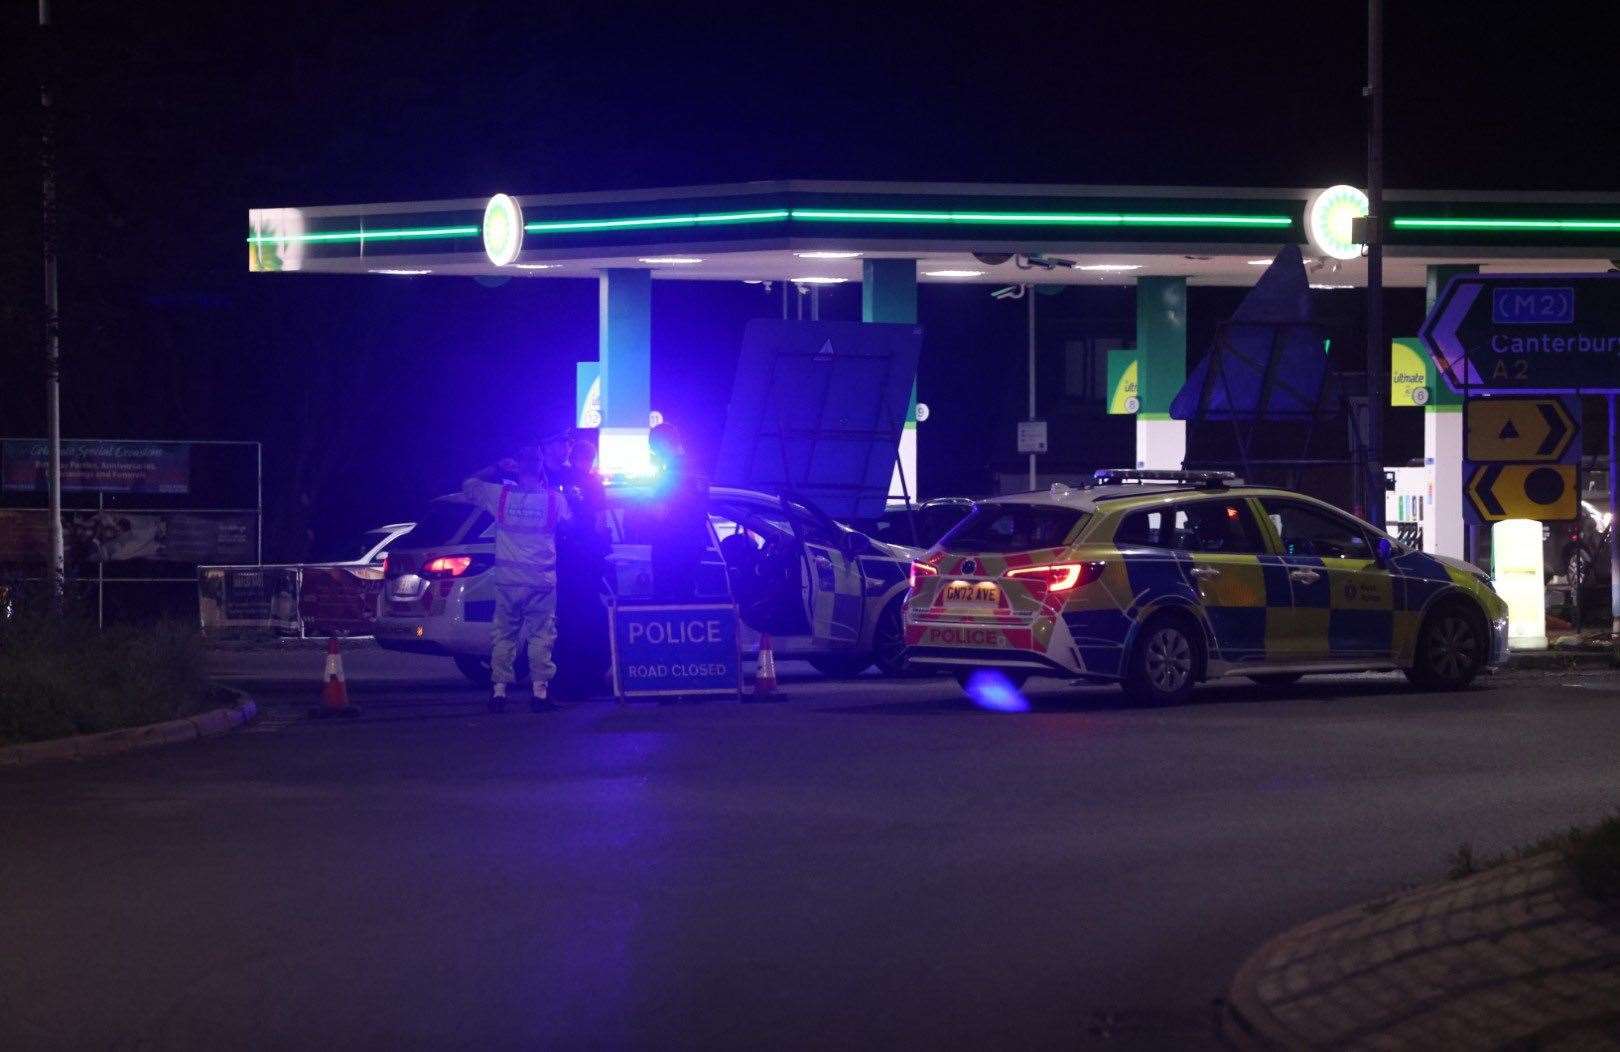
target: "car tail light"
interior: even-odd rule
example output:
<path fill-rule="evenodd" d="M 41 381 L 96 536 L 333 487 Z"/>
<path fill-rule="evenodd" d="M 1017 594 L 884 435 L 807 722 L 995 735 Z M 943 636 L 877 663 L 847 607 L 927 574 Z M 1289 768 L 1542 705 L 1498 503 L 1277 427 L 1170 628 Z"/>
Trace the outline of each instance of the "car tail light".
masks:
<path fill-rule="evenodd" d="M 1047 593 L 1067 591 L 1096 580 L 1100 577 L 1105 564 L 1101 562 L 1057 563 L 1009 570 L 1006 576 L 1030 585 L 1041 585 Z"/>
<path fill-rule="evenodd" d="M 926 563 L 914 562 L 911 565 L 909 584 L 915 590 L 919 577 L 936 576 L 938 572 L 937 568 Z"/>
<path fill-rule="evenodd" d="M 433 558 L 424 564 L 422 572 L 424 576 L 435 577 L 456 577 L 465 574 L 474 561 L 471 555 L 460 555 L 458 556 L 444 556 Z"/>

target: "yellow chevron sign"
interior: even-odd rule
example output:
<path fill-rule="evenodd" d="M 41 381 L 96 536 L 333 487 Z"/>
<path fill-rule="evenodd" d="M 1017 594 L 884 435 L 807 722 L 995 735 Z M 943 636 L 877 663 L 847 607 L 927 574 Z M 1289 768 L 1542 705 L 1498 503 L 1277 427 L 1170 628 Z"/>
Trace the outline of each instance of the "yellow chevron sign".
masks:
<path fill-rule="evenodd" d="M 1557 462 L 1563 459 L 1579 431 L 1578 426 L 1557 397 L 1469 399 L 1465 406 L 1466 459 L 1475 462 Z"/>
<path fill-rule="evenodd" d="M 1578 514 L 1578 481 L 1576 465 L 1520 464 L 1482 464 L 1475 469 L 1466 486 L 1466 495 L 1482 522 L 1492 522 L 1508 519 L 1551 521 L 1574 520 Z"/>

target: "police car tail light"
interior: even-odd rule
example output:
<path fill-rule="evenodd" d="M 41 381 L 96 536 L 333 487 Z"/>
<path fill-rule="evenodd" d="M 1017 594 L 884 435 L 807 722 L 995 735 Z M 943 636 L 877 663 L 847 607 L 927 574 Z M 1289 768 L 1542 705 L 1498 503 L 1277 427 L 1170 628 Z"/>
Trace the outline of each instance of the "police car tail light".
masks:
<path fill-rule="evenodd" d="M 1007 577 L 1029 584 L 1043 584 L 1047 592 L 1063 592 L 1098 579 L 1101 575 L 1103 564 L 1095 562 L 1081 563 L 1059 563 L 1008 570 Z"/>
<path fill-rule="evenodd" d="M 937 568 L 925 563 L 913 562 L 911 566 L 909 582 L 909 587 L 916 589 L 919 578 L 930 576 L 937 576 L 938 572 Z"/>
<path fill-rule="evenodd" d="M 473 561 L 472 556 L 466 555 L 459 556 L 443 556 L 432 559 L 425 563 L 422 571 L 425 576 L 438 577 L 456 577 L 465 574 L 471 566 Z"/>

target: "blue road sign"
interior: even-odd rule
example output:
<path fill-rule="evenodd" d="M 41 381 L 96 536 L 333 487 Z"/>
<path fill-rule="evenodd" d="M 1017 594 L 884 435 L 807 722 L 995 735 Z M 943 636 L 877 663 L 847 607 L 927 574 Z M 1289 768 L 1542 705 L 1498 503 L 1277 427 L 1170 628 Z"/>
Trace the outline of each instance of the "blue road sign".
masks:
<path fill-rule="evenodd" d="M 1506 325 L 1573 324 L 1575 320 L 1574 311 L 1575 298 L 1573 286 L 1512 286 L 1492 289 L 1492 323 Z"/>
<path fill-rule="evenodd" d="M 726 604 L 615 606 L 611 620 L 615 694 L 621 697 L 720 694 L 740 693 L 741 673 L 736 608 Z"/>
<path fill-rule="evenodd" d="M 1435 303 L 1419 334 L 1446 383 L 1457 393 L 1472 395 L 1495 393 L 1620 393 L 1620 274 L 1463 275 L 1452 279 Z"/>

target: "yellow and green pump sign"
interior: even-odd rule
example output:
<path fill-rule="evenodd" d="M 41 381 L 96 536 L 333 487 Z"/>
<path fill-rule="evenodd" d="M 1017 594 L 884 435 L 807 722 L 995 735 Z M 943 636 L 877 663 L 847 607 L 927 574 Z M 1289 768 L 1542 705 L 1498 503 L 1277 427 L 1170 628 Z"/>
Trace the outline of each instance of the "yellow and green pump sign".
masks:
<path fill-rule="evenodd" d="M 1428 405 L 1435 392 L 1434 386 L 1436 374 L 1432 360 L 1416 337 L 1394 339 L 1391 344 L 1390 405 L 1394 407 L 1414 407 Z"/>
<path fill-rule="evenodd" d="M 1135 349 L 1115 349 L 1107 351 L 1107 414 L 1112 415 L 1132 415 L 1140 410 L 1139 382 L 1139 352 Z"/>

